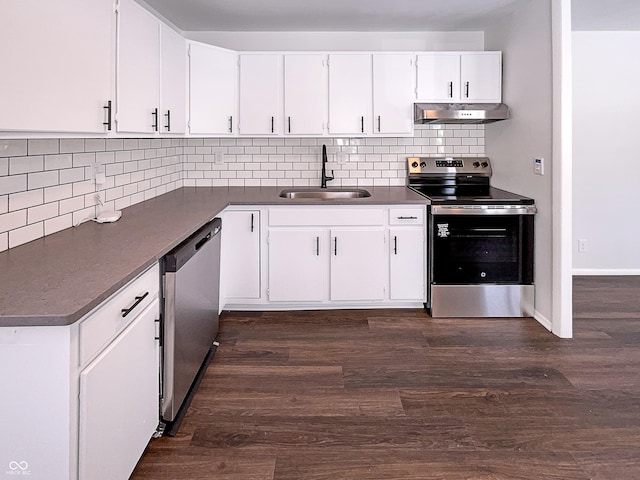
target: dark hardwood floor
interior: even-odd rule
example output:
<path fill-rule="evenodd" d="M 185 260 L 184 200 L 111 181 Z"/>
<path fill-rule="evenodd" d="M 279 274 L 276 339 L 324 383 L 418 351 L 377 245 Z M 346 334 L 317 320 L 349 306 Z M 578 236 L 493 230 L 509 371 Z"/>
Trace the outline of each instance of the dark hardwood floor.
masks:
<path fill-rule="evenodd" d="M 532 319 L 432 319 L 422 310 L 387 310 L 256 313 L 238 312 L 223 314 L 218 349 L 177 436 L 152 440 L 132 477 L 136 479 L 306 480 L 503 479 L 613 480 L 640 479 L 640 277 L 577 277 L 574 282 L 575 323 L 573 340 L 556 338 Z"/>

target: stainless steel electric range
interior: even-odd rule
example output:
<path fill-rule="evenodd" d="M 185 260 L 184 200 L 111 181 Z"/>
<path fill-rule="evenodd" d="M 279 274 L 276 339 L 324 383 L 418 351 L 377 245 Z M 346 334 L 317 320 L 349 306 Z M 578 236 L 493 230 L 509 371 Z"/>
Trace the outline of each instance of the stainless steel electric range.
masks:
<path fill-rule="evenodd" d="M 431 158 L 423 157 L 408 157 L 408 187 L 428 199 L 428 280 L 429 290 L 427 307 L 433 317 L 506 317 L 527 316 L 533 314 L 534 288 L 534 217 L 536 210 L 533 199 L 490 186 L 492 170 L 490 159 L 483 157 Z"/>

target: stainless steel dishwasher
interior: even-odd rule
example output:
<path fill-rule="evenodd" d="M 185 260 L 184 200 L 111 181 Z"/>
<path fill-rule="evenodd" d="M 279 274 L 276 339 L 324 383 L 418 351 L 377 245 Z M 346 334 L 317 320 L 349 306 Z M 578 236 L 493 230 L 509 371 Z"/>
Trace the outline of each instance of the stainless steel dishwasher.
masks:
<path fill-rule="evenodd" d="M 221 219 L 215 218 L 208 223 L 163 258 L 163 289 L 164 303 L 161 334 L 162 350 L 162 375 L 161 412 L 162 420 L 167 423 L 178 422 L 177 417 L 185 412 L 179 410 L 183 403 L 197 388 L 199 372 L 203 373 L 218 331 L 219 314 L 220 258 Z"/>

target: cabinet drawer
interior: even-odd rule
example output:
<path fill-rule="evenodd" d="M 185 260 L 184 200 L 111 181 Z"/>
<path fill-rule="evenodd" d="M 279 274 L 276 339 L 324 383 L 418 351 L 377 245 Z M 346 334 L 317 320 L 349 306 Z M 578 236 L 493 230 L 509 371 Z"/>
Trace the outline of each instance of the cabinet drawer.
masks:
<path fill-rule="evenodd" d="M 424 218 L 425 208 L 390 208 L 389 213 L 389 225 L 419 225 L 424 224 Z"/>
<path fill-rule="evenodd" d="M 269 226 L 370 226 L 383 225 L 384 221 L 384 209 L 378 208 L 346 208 L 343 206 L 332 208 L 293 208 L 269 209 Z"/>
<path fill-rule="evenodd" d="M 141 312 L 158 296 L 159 288 L 159 266 L 156 264 L 117 292 L 81 321 L 79 328 L 79 344 L 80 352 L 79 359 L 80 365 L 84 365 L 98 353 Z M 127 313 L 122 311 L 132 309 Z"/>

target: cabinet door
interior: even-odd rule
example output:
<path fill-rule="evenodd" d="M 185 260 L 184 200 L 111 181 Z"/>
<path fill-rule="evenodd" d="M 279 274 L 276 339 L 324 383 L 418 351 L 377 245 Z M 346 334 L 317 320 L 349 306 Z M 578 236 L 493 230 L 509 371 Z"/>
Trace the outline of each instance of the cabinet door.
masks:
<path fill-rule="evenodd" d="M 458 53 L 438 53 L 417 54 L 416 66 L 417 68 L 417 84 L 416 91 L 418 100 L 429 102 L 453 102 L 459 100 L 460 56 Z"/>
<path fill-rule="evenodd" d="M 160 33 L 161 73 L 160 80 L 161 95 L 160 102 L 161 106 L 160 131 L 166 133 L 184 134 L 186 129 L 186 47 L 184 38 L 166 25 L 161 24 Z"/>
<path fill-rule="evenodd" d="M 282 55 L 276 54 L 241 54 L 240 59 L 239 86 L 240 84 L 239 99 L 240 109 L 239 113 L 240 133 L 244 135 L 266 135 L 277 134 L 281 133 L 282 115 Z"/>
<path fill-rule="evenodd" d="M 383 300 L 385 293 L 385 251 L 384 244 L 385 238 L 383 228 L 361 228 L 357 229 L 331 229 L 330 300 L 358 301 L 363 300 Z"/>
<path fill-rule="evenodd" d="M 461 54 L 461 98 L 463 101 L 484 103 L 497 103 L 501 102 L 502 58 L 501 52 L 471 52 Z"/>
<path fill-rule="evenodd" d="M 361 134 L 370 131 L 372 103 L 372 70 L 370 54 L 336 54 L 329 56 L 329 120 L 328 129 L 330 134 Z"/>
<path fill-rule="evenodd" d="M 327 74 L 325 66 L 326 56 L 321 54 L 292 54 L 284 56 L 284 81 L 285 133 L 296 135 L 321 135 L 325 133 L 327 102 Z"/>
<path fill-rule="evenodd" d="M 129 477 L 158 424 L 159 372 L 157 345 L 155 338 L 155 321 L 158 317 L 158 300 L 156 300 L 128 327 L 87 367 L 80 373 L 79 452 L 79 478 L 97 480 Z"/>
<path fill-rule="evenodd" d="M 118 12 L 118 49 L 117 72 L 117 113 L 116 120 L 118 132 L 145 133 L 153 133 L 159 131 L 159 50 L 159 21 L 150 13 L 132 0 L 120 0 Z"/>
<path fill-rule="evenodd" d="M 0 42 L 2 46 L 0 84 L 0 131 L 28 131 L 102 133 L 106 131 L 104 106 L 112 96 L 112 64 L 114 49 L 115 17 L 112 0 L 69 0 L 62 2 L 43 2 L 39 0 L 22 0 L 0 2 L 0 16 L 2 23 L 0 30 Z"/>
<path fill-rule="evenodd" d="M 190 134 L 209 134 L 230 135 L 236 133 L 237 111 L 237 88 L 238 70 L 236 53 L 197 43 L 191 43 L 189 49 L 190 108 L 189 128 Z"/>
<path fill-rule="evenodd" d="M 223 218 L 221 259 L 222 265 L 222 288 L 227 299 L 253 299 L 260 298 L 260 211 L 229 211 L 224 213 Z"/>
<path fill-rule="evenodd" d="M 373 132 L 380 134 L 410 134 L 413 130 L 413 120 L 412 113 L 413 103 L 412 80 L 412 54 L 373 54 Z"/>
<path fill-rule="evenodd" d="M 324 269 L 327 253 L 323 233 L 327 230 L 315 229 L 311 230 L 301 229 L 270 229 L 269 234 L 268 255 L 269 301 L 322 301 L 324 289 Z"/>
<path fill-rule="evenodd" d="M 390 252 L 390 300 L 410 300 L 425 301 L 425 262 L 426 252 L 424 227 L 390 228 L 390 238 L 389 242 Z"/>

